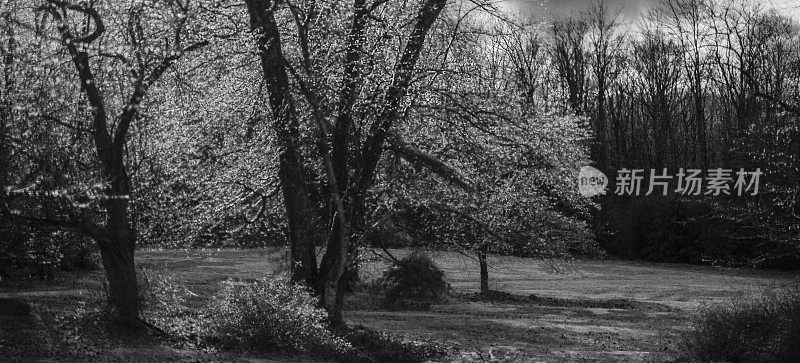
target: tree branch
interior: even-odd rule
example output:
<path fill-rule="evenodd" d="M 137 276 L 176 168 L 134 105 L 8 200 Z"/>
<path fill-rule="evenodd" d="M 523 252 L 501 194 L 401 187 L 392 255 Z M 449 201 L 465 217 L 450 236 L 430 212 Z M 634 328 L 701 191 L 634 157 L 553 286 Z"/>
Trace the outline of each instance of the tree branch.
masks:
<path fill-rule="evenodd" d="M 390 149 L 404 159 L 414 164 L 423 166 L 435 174 L 448 181 L 456 185 L 467 192 L 474 192 L 477 188 L 465 177 L 456 169 L 439 160 L 433 156 L 409 144 L 393 133 L 389 133 L 387 139 Z"/>

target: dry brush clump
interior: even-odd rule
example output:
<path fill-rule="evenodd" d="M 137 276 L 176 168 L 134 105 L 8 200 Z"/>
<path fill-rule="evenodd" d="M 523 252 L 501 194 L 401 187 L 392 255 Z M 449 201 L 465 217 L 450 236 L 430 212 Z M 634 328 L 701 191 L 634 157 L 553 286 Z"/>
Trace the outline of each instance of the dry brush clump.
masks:
<path fill-rule="evenodd" d="M 704 309 L 696 321 L 694 327 L 686 336 L 683 342 L 683 360 L 702 361 L 759 362 L 800 362 L 800 306 L 800 284 L 790 289 L 766 292 L 760 295 L 724 304 L 714 305 Z"/>
<path fill-rule="evenodd" d="M 392 267 L 384 272 L 378 283 L 384 289 L 384 295 L 381 301 L 382 306 L 389 309 L 428 309 L 432 303 L 440 302 L 450 287 L 445 278 L 444 273 L 429 256 L 420 252 L 415 252 L 399 261 Z"/>

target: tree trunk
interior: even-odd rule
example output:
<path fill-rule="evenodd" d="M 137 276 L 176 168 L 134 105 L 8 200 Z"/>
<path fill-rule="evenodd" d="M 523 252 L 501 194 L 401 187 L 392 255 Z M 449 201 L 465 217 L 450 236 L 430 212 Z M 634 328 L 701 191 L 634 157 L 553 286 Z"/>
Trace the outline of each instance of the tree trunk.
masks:
<path fill-rule="evenodd" d="M 337 328 L 345 325 L 342 312 L 345 285 L 347 282 L 342 277 L 346 268 L 347 262 L 347 253 L 350 240 L 350 227 L 347 222 L 343 224 L 342 219 L 337 217 L 334 221 L 328 240 L 326 252 L 320 266 L 320 281 L 319 290 L 322 296 L 322 303 L 328 314 L 328 319 L 331 327 Z M 347 216 L 343 219 L 347 220 L 350 216 Z"/>
<path fill-rule="evenodd" d="M 298 119 L 291 93 L 281 45 L 279 30 L 273 12 L 273 5 L 270 1 L 247 0 L 251 29 L 258 33 L 257 41 L 264 79 L 267 90 L 279 147 L 279 175 L 288 226 L 288 236 L 291 254 L 291 280 L 296 283 L 301 282 L 312 288 L 316 286 L 318 277 L 316 259 L 315 241 L 319 235 L 317 227 L 318 223 L 310 196 L 309 189 L 303 173 L 302 160 L 298 145 L 299 140 Z"/>
<path fill-rule="evenodd" d="M 426 35 L 445 6 L 445 0 L 427 0 L 420 9 L 413 29 L 400 59 L 395 68 L 394 77 L 383 100 L 380 115 L 372 125 L 360 155 L 356 155 L 357 163 L 354 168 L 359 174 L 353 181 L 346 199 L 341 202 L 345 205 L 338 212 L 339 216 L 335 221 L 326 253 L 321 266 L 323 289 L 323 302 L 329 314 L 329 318 L 333 326 L 343 325 L 341 308 L 343 300 L 341 278 L 347 266 L 352 230 L 361 230 L 366 223 L 365 199 L 369 189 L 373 185 L 376 169 L 382 155 L 383 147 L 388 131 L 397 117 L 399 104 L 406 94 L 412 78 L 414 68 L 422 51 Z M 333 145 L 334 150 L 344 150 L 345 140 L 339 140 L 338 144 Z M 338 160 L 340 165 L 347 160 Z"/>
<path fill-rule="evenodd" d="M 109 150 L 110 157 L 103 158 L 105 175 L 110 186 L 106 203 L 107 215 L 105 230 L 96 236 L 109 285 L 109 299 L 122 321 L 134 325 L 138 322 L 140 309 L 134 255 L 136 240 L 136 231 L 132 227 L 129 210 L 129 200 L 131 193 L 130 181 L 124 161 L 124 140 L 120 143 L 115 143 L 104 150 Z"/>
<path fill-rule="evenodd" d="M 477 253 L 478 258 L 480 267 L 480 288 L 481 294 L 489 294 L 488 272 L 487 257 L 485 248 L 480 248 Z"/>
<path fill-rule="evenodd" d="M 296 152 L 291 148 L 286 148 L 279 156 L 279 174 L 288 225 L 288 235 L 291 259 L 290 270 L 291 282 L 296 283 L 301 283 L 313 288 L 317 282 L 317 271 L 315 241 L 318 235 L 315 224 L 314 211 L 310 201 L 308 191 L 302 174 Z"/>
<path fill-rule="evenodd" d="M 332 132 L 331 153 L 331 164 L 338 189 L 338 195 L 343 196 L 347 193 L 350 165 L 349 154 L 351 139 L 349 132 L 354 127 L 352 111 L 358 94 L 357 88 L 361 78 L 361 56 L 363 52 L 364 34 L 369 12 L 365 6 L 366 0 L 354 0 L 353 5 L 354 14 L 347 41 L 346 53 L 344 63 L 344 75 L 337 111 L 337 115 Z M 350 292 L 359 279 L 358 264 L 345 262 L 345 269 L 341 278 L 340 288 L 344 291 Z M 358 252 L 357 245 L 349 244 L 347 248 L 348 261 L 353 261 Z M 363 228 L 358 224 L 351 226 L 356 232 L 361 232 Z M 353 220 L 360 221 L 359 217 Z"/>
<path fill-rule="evenodd" d="M 110 302 L 121 320 L 134 326 L 139 326 L 139 301 L 134 256 L 136 234 L 130 223 L 128 207 L 131 190 L 130 183 L 124 161 L 125 140 L 127 129 L 135 114 L 130 112 L 119 119 L 117 134 L 113 138 L 110 132 L 103 94 L 96 81 L 89 62 L 90 57 L 82 45 L 89 44 L 101 36 L 105 29 L 100 15 L 94 8 L 60 4 L 51 0 L 49 6 L 42 8 L 55 18 L 64 45 L 69 52 L 79 80 L 81 89 L 91 106 L 93 137 L 95 147 L 104 178 L 108 185 L 106 193 L 106 225 L 102 228 L 84 218 L 78 222 L 80 231 L 93 238 L 98 244 L 108 280 Z M 77 37 L 73 34 L 66 18 L 66 9 L 78 11 L 90 17 L 95 23 L 94 31 L 88 35 Z M 126 109 L 131 109 L 139 103 L 144 93 L 140 82 L 137 86 Z"/>
<path fill-rule="evenodd" d="M 134 257 L 135 235 L 129 226 L 125 227 L 125 219 L 109 223 L 109 231 L 96 239 L 101 255 L 108 282 L 108 297 L 119 318 L 124 322 L 134 324 L 138 321 L 140 307 Z M 116 209 L 122 206 L 119 206 L 109 213 L 118 215 L 122 210 Z"/>
<path fill-rule="evenodd" d="M 10 10 L 4 16 L 7 25 L 6 32 L 8 39 L 3 56 L 3 67 L 4 89 L 0 89 L 0 206 L 5 206 L 5 188 L 8 182 L 8 169 L 10 165 L 9 155 L 6 143 L 8 130 L 8 126 L 11 122 L 12 111 L 11 96 L 14 86 L 14 79 L 12 74 L 14 62 L 14 54 L 16 47 L 16 42 L 11 20 L 12 16 Z"/>
<path fill-rule="evenodd" d="M 597 164 L 598 168 L 603 171 L 607 171 L 608 164 L 607 155 L 607 151 L 608 147 L 606 125 L 607 120 L 606 113 L 606 83 L 604 70 L 600 70 L 597 75 L 598 81 L 598 91 L 596 100 L 597 104 L 596 131 L 597 132 L 596 137 L 595 146 L 593 149 L 593 158 Z"/>
<path fill-rule="evenodd" d="M 706 169 L 708 166 L 708 146 L 706 128 L 705 103 L 705 98 L 702 87 L 702 76 L 699 69 L 700 65 L 700 60 L 696 58 L 694 66 L 695 67 L 693 84 L 695 116 L 695 130 L 697 135 L 698 149 L 699 165 Z"/>

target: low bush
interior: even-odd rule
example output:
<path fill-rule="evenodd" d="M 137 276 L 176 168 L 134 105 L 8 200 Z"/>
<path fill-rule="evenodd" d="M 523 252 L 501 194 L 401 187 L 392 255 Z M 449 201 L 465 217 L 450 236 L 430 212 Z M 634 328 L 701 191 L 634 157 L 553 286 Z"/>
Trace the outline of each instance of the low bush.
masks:
<path fill-rule="evenodd" d="M 138 291 L 140 308 L 142 313 L 157 314 L 161 315 L 176 313 L 184 309 L 188 295 L 190 294 L 189 290 L 180 283 L 174 276 L 155 269 L 139 268 L 137 274 Z"/>
<path fill-rule="evenodd" d="M 166 317 L 173 316 L 185 310 L 186 300 L 191 292 L 172 275 L 156 269 L 137 268 L 136 276 L 137 280 L 137 289 L 140 313 L 145 320 L 155 319 L 162 320 Z M 114 306 L 111 302 L 110 289 L 106 276 L 98 277 L 97 282 L 90 286 L 89 293 L 91 306 L 99 310 L 108 317 L 115 316 Z"/>
<path fill-rule="evenodd" d="M 683 360 L 702 361 L 759 362 L 800 362 L 800 307 L 800 285 L 794 289 L 768 292 L 761 295 L 726 304 L 720 304 L 708 307 L 700 315 L 693 329 L 685 337 L 683 343 Z"/>
<path fill-rule="evenodd" d="M 350 345 L 343 339 L 334 335 L 327 327 L 327 312 L 317 307 L 318 300 L 304 287 L 273 280 L 264 279 L 253 282 L 243 282 L 227 281 L 223 283 L 222 291 L 214 297 L 208 314 L 210 334 L 225 345 L 241 349 L 265 352 L 278 352 L 303 353 L 326 356 L 340 356 L 350 350 Z"/>
<path fill-rule="evenodd" d="M 449 286 L 445 279 L 443 271 L 426 255 L 420 252 L 415 252 L 400 261 L 384 273 L 377 283 L 385 290 L 381 303 L 385 308 L 394 309 L 428 309 L 432 303 L 440 302 L 448 290 Z"/>

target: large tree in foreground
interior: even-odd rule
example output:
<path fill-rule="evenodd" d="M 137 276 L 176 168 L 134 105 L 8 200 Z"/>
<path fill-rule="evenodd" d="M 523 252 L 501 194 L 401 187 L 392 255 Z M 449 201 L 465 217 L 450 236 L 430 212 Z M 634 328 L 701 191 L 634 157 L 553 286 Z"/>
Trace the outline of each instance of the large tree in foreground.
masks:
<path fill-rule="evenodd" d="M 402 107 L 417 72 L 415 68 L 425 48 L 426 38 L 446 5 L 446 0 L 424 0 L 412 14 L 410 30 L 399 29 L 402 38 L 398 57 L 392 67 L 391 75 L 369 106 L 370 114 L 356 113 L 357 104 L 364 104 L 359 89 L 366 76 L 365 64 L 381 57 L 378 50 L 365 47 L 368 32 L 374 31 L 369 23 L 381 17 L 376 14 L 385 1 L 367 2 L 363 0 L 355 0 L 349 8 L 349 22 L 341 67 L 341 80 L 332 95 L 323 93 L 318 85 L 323 77 L 314 70 L 319 68 L 312 56 L 314 51 L 325 44 L 314 44 L 314 25 L 320 22 L 322 10 L 313 2 L 303 6 L 283 5 L 269 1 L 247 0 L 252 29 L 256 32 L 260 55 L 279 147 L 281 187 L 284 192 L 292 250 L 293 264 L 300 262 L 306 266 L 313 261 L 305 251 L 313 250 L 313 241 L 300 241 L 301 236 L 312 235 L 313 217 L 303 190 L 309 183 L 301 159 L 314 155 L 317 159 L 329 210 L 326 247 L 315 285 L 333 325 L 341 325 L 343 321 L 341 314 L 344 283 L 342 277 L 352 256 L 352 247 L 365 227 L 368 216 L 367 203 L 369 190 L 373 187 L 387 140 L 399 140 L 392 135 L 391 130 L 402 113 Z M 316 148 L 302 156 L 299 152 L 298 114 L 295 109 L 295 100 L 289 90 L 293 83 L 299 88 L 302 101 L 310 110 L 307 115 Z M 276 19 L 278 12 L 288 13 L 294 20 L 298 53 L 298 67 L 286 60 L 282 35 Z M 397 15 L 388 10 L 381 15 Z M 327 117 L 326 110 L 332 111 L 333 117 Z M 334 16 L 328 8 L 326 15 Z M 401 6 L 400 13 L 407 9 Z"/>
<path fill-rule="evenodd" d="M 91 138 L 96 158 L 91 163 L 89 178 L 96 178 L 98 197 L 86 192 L 83 199 L 60 191 L 41 191 L 34 194 L 47 196 L 51 203 L 59 204 L 58 210 L 43 216 L 3 204 L 3 212 L 12 219 L 76 231 L 95 240 L 100 250 L 108 282 L 110 302 L 123 322 L 139 322 L 139 306 L 134 256 L 137 234 L 132 222 L 130 202 L 134 190 L 129 172 L 127 143 L 130 131 L 140 117 L 139 111 L 152 86 L 159 81 L 166 71 L 185 54 L 206 45 L 207 41 L 191 42 L 187 41 L 188 2 L 176 1 L 164 5 L 139 3 L 124 5 L 111 4 L 95 7 L 83 2 L 78 4 L 59 0 L 48 0 L 35 9 L 37 26 L 37 31 L 26 39 L 33 42 L 54 39 L 47 31 L 55 31 L 69 61 L 62 71 L 81 85 L 75 99 L 70 100 L 65 90 L 38 105 L 43 107 L 56 103 L 64 105 L 51 115 L 40 109 L 31 111 L 46 121 L 68 126 Z M 30 190 L 16 192 L 10 194 L 22 197 L 32 195 Z M 78 100 L 78 112 L 68 112 L 77 109 L 68 103 Z M 89 117 L 87 125 L 73 118 Z M 55 30 L 48 26 L 47 18 L 54 20 Z M 22 24 L 28 17 L 16 20 Z"/>

